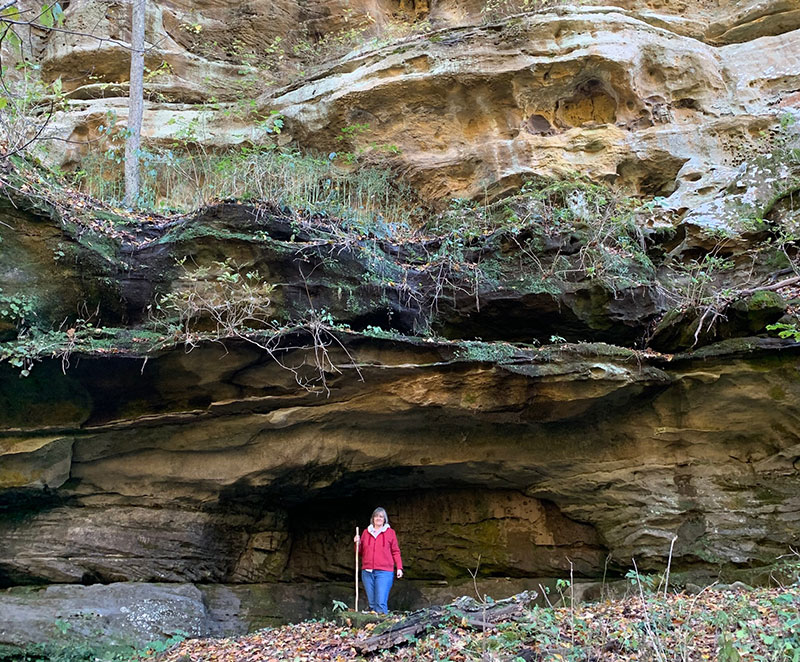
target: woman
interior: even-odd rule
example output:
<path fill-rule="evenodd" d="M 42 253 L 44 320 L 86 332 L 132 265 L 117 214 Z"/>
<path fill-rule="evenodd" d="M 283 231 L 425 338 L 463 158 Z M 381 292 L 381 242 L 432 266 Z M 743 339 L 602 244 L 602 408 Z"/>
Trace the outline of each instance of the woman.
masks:
<path fill-rule="evenodd" d="M 378 506 L 371 515 L 371 525 L 359 536 L 355 535 L 354 542 L 359 546 L 362 566 L 361 578 L 367 595 L 370 610 L 385 614 L 388 613 L 387 600 L 394 580 L 395 570 L 398 579 L 403 576 L 402 561 L 396 535 L 390 526 L 386 510 Z"/>

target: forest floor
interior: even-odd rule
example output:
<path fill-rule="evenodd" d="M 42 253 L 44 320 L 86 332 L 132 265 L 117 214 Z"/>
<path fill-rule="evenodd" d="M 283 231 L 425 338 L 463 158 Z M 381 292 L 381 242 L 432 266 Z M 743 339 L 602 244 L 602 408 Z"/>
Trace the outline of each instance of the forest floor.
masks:
<path fill-rule="evenodd" d="M 785 588 L 755 589 L 736 584 L 723 590 L 713 585 L 695 594 L 657 592 L 632 583 L 629 596 L 619 599 L 569 606 L 531 606 L 514 618 L 484 629 L 472 627 L 456 614 L 397 645 L 370 653 L 362 652 L 365 640 L 407 618 L 406 614 L 392 614 L 382 622 L 355 627 L 345 611 L 334 621 L 311 621 L 262 630 L 237 638 L 184 640 L 166 652 L 151 656 L 161 662 L 272 662 L 276 661 L 313 662 L 356 660 L 421 660 L 435 662 L 489 662 L 572 661 L 603 662 L 613 660 L 698 661 L 713 660 L 719 662 L 800 660 L 800 583 Z M 569 602 L 568 589 L 563 601 Z"/>

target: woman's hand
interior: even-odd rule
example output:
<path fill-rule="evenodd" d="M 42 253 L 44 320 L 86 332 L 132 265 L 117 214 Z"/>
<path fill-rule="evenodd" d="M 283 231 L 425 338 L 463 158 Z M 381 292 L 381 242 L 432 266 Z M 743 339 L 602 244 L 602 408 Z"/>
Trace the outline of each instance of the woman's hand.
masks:
<path fill-rule="evenodd" d="M 359 543 L 360 539 L 360 537 L 359 535 L 355 535 L 353 540 L 355 544 L 356 543 Z"/>
<path fill-rule="evenodd" d="M 398 579 L 403 577 L 403 570 L 399 568 L 398 568 L 396 572 L 396 575 Z"/>

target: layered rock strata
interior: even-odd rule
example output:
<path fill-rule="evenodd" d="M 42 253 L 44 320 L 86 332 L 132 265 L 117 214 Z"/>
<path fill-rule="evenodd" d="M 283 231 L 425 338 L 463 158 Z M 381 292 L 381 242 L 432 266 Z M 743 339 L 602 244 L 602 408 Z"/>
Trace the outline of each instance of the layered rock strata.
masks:
<path fill-rule="evenodd" d="M 483 571 L 501 574 L 547 575 L 566 572 L 569 558 L 580 575 L 597 574 L 608 551 L 620 569 L 635 555 L 643 567 L 656 569 L 665 561 L 671 537 L 677 535 L 674 564 L 767 562 L 794 541 L 797 512 L 796 467 L 798 442 L 789 422 L 797 416 L 797 357 L 793 351 L 763 355 L 764 342 L 742 343 L 734 354 L 664 363 L 592 346 L 577 356 L 568 348 L 520 354 L 495 365 L 456 358 L 450 345 L 405 346 L 394 342 L 358 341 L 346 346 L 365 383 L 350 370 L 332 382 L 328 399 L 292 394 L 278 367 L 238 342 L 150 359 L 142 372 L 141 359 L 84 359 L 64 377 L 56 364 L 37 366 L 23 393 L 3 393 L 12 411 L 51 392 L 53 382 L 69 379 L 72 402 L 33 420 L 5 420 L 3 476 L 7 513 L 2 522 L 4 550 L 0 565 L 5 583 L 123 581 L 245 581 L 345 577 L 351 560 L 347 533 L 364 515 L 365 502 L 390 503 L 412 577 L 454 578 L 481 553 Z"/>
<path fill-rule="evenodd" d="M 719 190 L 720 182 L 761 146 L 762 135 L 783 111 L 781 104 L 798 86 L 798 32 L 768 36 L 741 44 L 716 47 L 651 24 L 633 12 L 591 7 L 526 15 L 484 27 L 442 31 L 357 57 L 287 90 L 262 97 L 262 103 L 285 114 L 295 135 L 326 150 L 338 149 L 331 128 L 366 123 L 371 129 L 354 144 L 354 150 L 373 143 L 398 147 L 397 163 L 432 197 L 495 197 L 518 185 L 525 175 L 567 175 L 576 171 L 620 184 L 642 194 L 671 195 L 677 207 L 692 207 L 705 195 Z M 685 167 L 704 176 L 682 181 Z"/>
<path fill-rule="evenodd" d="M 1 602 L 23 618 L 0 635 L 17 644 L 33 620 L 41 634 L 54 613 L 96 613 L 133 637 L 164 633 L 170 609 L 182 612 L 182 628 L 195 634 L 228 632 L 305 615 L 342 595 L 352 571 L 352 532 L 378 503 L 388 507 L 403 548 L 410 583 L 401 602 L 410 608 L 436 598 L 476 569 L 481 582 L 538 584 L 541 577 L 620 577 L 635 558 L 641 570 L 710 573 L 759 572 L 796 543 L 800 513 L 798 416 L 800 360 L 797 342 L 766 337 L 767 324 L 796 322 L 796 292 L 773 286 L 796 264 L 796 148 L 788 131 L 800 86 L 800 14 L 794 1 L 646 3 L 544 7 L 535 13 L 494 17 L 476 3 L 356 3 L 348 15 L 339 4 L 151 5 L 148 30 L 163 37 L 151 50 L 145 134 L 151 146 L 289 145 L 391 165 L 418 186 L 429 211 L 454 197 L 498 201 L 521 219 L 529 202 L 515 195 L 528 177 L 581 175 L 654 200 L 664 214 L 636 216 L 638 254 L 618 250 L 620 270 L 604 280 L 591 274 L 585 251 L 593 244 L 579 194 L 563 201 L 577 221 L 559 230 L 528 209 L 528 227 L 496 229 L 461 243 L 462 263 L 430 265 L 445 239 L 424 236 L 405 243 L 363 232 L 342 236 L 341 220 L 272 204 L 216 203 L 186 218 L 135 220 L 111 206 L 86 212 L 86 199 L 60 204 L 30 188 L 15 190 L 4 169 L 0 224 L 3 311 L 0 321 L 0 570 Z M 127 52 L 111 41 L 46 31 L 33 42 L 47 79 L 63 78 L 71 98 L 50 128 L 64 139 L 46 158 L 72 168 L 107 131 L 111 108 L 123 123 Z M 264 282 L 269 315 L 250 329 L 216 327 L 207 308 L 184 327 L 161 311 L 169 303 L 251 273 Z M 281 50 L 277 37 L 312 47 L 367 21 L 364 36 L 383 35 L 403 15 L 422 33 L 324 61 Z M 125 13 L 119 5 L 86 1 L 66 5 L 66 25 L 125 42 Z M 708 282 L 739 295 L 709 325 L 685 292 L 709 255 L 721 267 Z M 147 599 L 165 620 L 130 629 L 128 604 Z M 260 124 L 274 110 L 286 124 L 280 136 Z M 252 51 L 266 35 L 267 53 Z"/>
<path fill-rule="evenodd" d="M 2 497 L 0 576 L 4 585 L 141 581 L 248 583 L 344 579 L 351 565 L 350 532 L 375 502 L 387 503 L 405 548 L 410 578 L 456 580 L 480 558 L 483 575 L 534 577 L 623 571 L 634 555 L 644 569 L 658 569 L 671 551 L 678 570 L 718 563 L 729 569 L 765 565 L 794 541 L 798 494 L 794 486 L 798 443 L 791 421 L 797 416 L 798 358 L 792 340 L 738 337 L 674 356 L 590 342 L 542 345 L 409 336 L 415 328 L 484 329 L 491 335 L 494 295 L 524 312 L 506 316 L 505 338 L 536 329 L 536 300 L 524 283 L 479 288 L 463 301 L 457 296 L 427 300 L 438 284 L 407 259 L 418 247 L 364 239 L 332 244 L 323 221 L 291 222 L 278 208 L 222 204 L 177 221 L 93 227 L 70 220 L 66 209 L 55 224 L 40 201 L 27 209 L 20 199 L 2 232 L 15 250 L 2 260 L 10 301 L 25 302 L 28 325 L 60 319 L 76 301 L 105 311 L 105 325 L 75 321 L 75 329 L 22 334 L 3 347 L 12 362 L 1 364 Z M 245 332 L 199 324 L 183 329 L 156 312 L 173 296 L 235 277 L 223 269 L 225 259 L 269 282 L 270 324 Z M 585 333 L 625 335 L 617 312 L 624 293 L 584 278 L 546 296 L 563 307 L 552 312 L 554 330 L 583 318 Z M 744 336 L 783 314 L 782 304 L 745 314 L 736 335 Z M 567 293 L 577 287 L 606 293 L 591 313 Z M 642 292 L 631 289 L 630 326 L 643 332 Z M 500 234 L 481 249 L 485 265 L 493 242 L 509 251 Z M 44 279 L 41 268 L 48 263 L 61 277 Z M 314 317 L 322 307 L 334 322 Z M 454 326 L 461 315 L 470 327 Z"/>
<path fill-rule="evenodd" d="M 645 195 L 669 196 L 669 207 L 683 212 L 706 202 L 736 179 L 738 167 L 753 154 L 767 149 L 782 116 L 797 105 L 800 64 L 799 12 L 793 1 L 737 3 L 715 2 L 665 7 L 662 3 L 622 2 L 609 6 L 545 4 L 541 10 L 510 16 L 513 3 L 507 2 L 498 16 L 466 3 L 437 3 L 428 9 L 382 3 L 356 3 L 349 12 L 323 3 L 309 8 L 264 6 L 252 2 L 246 18 L 222 5 L 183 7 L 152 3 L 149 24 L 153 40 L 144 131 L 147 144 L 175 147 L 197 142 L 211 149 L 280 142 L 328 153 L 361 154 L 396 167 L 432 198 L 496 198 L 510 192 L 527 177 L 581 173 Z M 48 78 L 69 80 L 71 102 L 52 124 L 51 133 L 70 142 L 53 142 L 48 158 L 67 168 L 77 168 L 89 149 L 115 147 L 108 139 L 109 113 L 125 123 L 126 50 L 117 44 L 90 37 L 50 34 L 41 47 L 42 68 Z M 93 1 L 69 5 L 65 24 L 102 37 L 126 40 L 125 13 Z M 282 136 L 264 131 L 264 118 L 277 111 L 287 118 Z M 253 39 L 267 35 L 267 49 Z M 234 34 L 221 27 L 242 25 Z M 256 113 L 249 101 L 258 97 Z"/>

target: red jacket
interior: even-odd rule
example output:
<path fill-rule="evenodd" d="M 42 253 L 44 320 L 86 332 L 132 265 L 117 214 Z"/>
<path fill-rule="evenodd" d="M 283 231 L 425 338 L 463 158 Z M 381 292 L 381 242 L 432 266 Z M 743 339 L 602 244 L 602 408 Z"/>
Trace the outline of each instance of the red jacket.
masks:
<path fill-rule="evenodd" d="M 362 531 L 359 548 L 363 569 L 394 571 L 395 567 L 402 570 L 402 560 L 396 535 L 393 529 L 387 528 L 375 537 L 367 530 Z"/>

